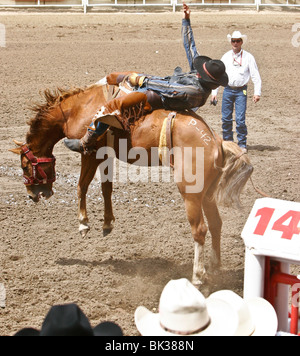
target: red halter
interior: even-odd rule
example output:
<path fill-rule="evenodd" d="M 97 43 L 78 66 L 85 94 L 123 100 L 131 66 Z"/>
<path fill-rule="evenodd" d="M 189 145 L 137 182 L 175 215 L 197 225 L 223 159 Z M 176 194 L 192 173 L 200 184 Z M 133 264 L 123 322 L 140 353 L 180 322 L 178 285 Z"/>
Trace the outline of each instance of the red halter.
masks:
<path fill-rule="evenodd" d="M 23 154 L 24 154 L 32 164 L 32 175 L 33 176 L 29 177 L 24 174 L 23 176 L 25 185 L 39 185 L 43 184 L 52 183 L 56 180 L 55 169 L 55 162 L 56 160 L 54 156 L 53 156 L 49 158 L 39 158 L 35 157 L 30 149 L 26 143 L 21 147 Z M 38 165 L 42 163 L 52 163 L 53 165 L 53 175 L 50 179 L 47 175 L 40 165 Z M 39 179 L 37 176 L 38 172 L 42 179 Z"/>

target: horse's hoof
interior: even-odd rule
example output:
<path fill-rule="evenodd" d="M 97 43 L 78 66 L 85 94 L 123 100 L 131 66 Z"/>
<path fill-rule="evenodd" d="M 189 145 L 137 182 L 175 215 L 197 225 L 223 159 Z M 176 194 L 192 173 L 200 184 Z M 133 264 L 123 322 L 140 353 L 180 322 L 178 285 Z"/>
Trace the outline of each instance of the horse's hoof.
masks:
<path fill-rule="evenodd" d="M 193 285 L 198 288 L 199 287 L 204 284 L 203 283 L 200 279 L 193 279 L 192 282 Z"/>
<path fill-rule="evenodd" d="M 192 284 L 195 286 L 200 286 L 204 284 L 206 280 L 207 276 L 206 272 L 204 273 L 198 274 L 194 274 L 192 278 Z"/>
<path fill-rule="evenodd" d="M 219 273 L 221 266 L 221 261 L 220 257 L 216 257 L 218 256 L 213 252 L 212 251 L 209 264 L 209 268 L 208 269 L 210 274 L 215 274 Z"/>
<path fill-rule="evenodd" d="M 113 228 L 114 227 L 110 227 L 108 228 L 103 228 L 103 237 L 105 237 L 110 234 Z"/>
<path fill-rule="evenodd" d="M 82 238 L 86 237 L 86 236 L 90 230 L 90 227 L 86 225 L 80 225 L 79 230 L 80 233 Z"/>
<path fill-rule="evenodd" d="M 89 229 L 85 229 L 85 230 L 80 231 L 81 237 L 84 238 L 86 237 L 89 231 Z"/>
<path fill-rule="evenodd" d="M 221 265 L 220 261 L 211 261 L 208 268 L 208 273 L 211 275 L 218 275 L 220 273 Z"/>
<path fill-rule="evenodd" d="M 208 269 L 208 274 L 211 276 L 218 276 L 220 273 L 220 268 L 221 270 L 220 264 L 216 265 L 210 265 Z"/>
<path fill-rule="evenodd" d="M 199 288 L 199 287 L 204 285 L 204 283 L 205 285 L 208 279 L 208 276 L 206 272 L 205 273 L 201 273 L 201 275 L 193 275 L 192 279 L 192 283 L 195 287 Z"/>

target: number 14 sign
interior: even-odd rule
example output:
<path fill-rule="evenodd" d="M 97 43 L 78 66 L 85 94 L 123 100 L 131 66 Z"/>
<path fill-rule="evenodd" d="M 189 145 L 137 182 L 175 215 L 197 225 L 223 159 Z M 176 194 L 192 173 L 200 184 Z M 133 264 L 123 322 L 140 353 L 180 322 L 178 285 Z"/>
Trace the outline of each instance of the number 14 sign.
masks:
<path fill-rule="evenodd" d="M 247 247 L 254 250 L 254 253 L 286 259 L 291 261 L 300 262 L 300 203 L 268 198 L 257 199 L 254 205 L 242 232 L 242 237 Z"/>

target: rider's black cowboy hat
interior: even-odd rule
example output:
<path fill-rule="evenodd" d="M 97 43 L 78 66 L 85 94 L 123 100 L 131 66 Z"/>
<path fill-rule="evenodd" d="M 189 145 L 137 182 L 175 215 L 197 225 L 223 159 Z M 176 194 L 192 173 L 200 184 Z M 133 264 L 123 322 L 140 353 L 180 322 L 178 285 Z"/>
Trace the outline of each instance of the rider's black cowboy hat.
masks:
<path fill-rule="evenodd" d="M 220 60 L 212 60 L 211 58 L 204 56 L 198 56 L 193 60 L 194 67 L 197 71 L 201 78 L 206 82 L 214 84 L 218 86 L 224 86 L 224 87 L 228 85 L 228 76 L 227 76 L 225 67 L 224 63 Z"/>

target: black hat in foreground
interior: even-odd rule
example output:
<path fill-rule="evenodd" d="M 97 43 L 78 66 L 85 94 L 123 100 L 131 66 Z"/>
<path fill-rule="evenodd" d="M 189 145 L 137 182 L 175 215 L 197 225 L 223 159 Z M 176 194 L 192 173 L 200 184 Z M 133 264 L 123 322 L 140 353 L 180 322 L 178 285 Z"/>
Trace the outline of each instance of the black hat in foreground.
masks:
<path fill-rule="evenodd" d="M 102 322 L 93 329 L 90 324 L 89 320 L 79 307 L 75 304 L 67 304 L 65 305 L 57 305 L 52 307 L 45 318 L 40 331 L 32 328 L 26 328 L 17 332 L 14 336 L 123 336 L 122 329 L 116 324 L 112 322 Z"/>

